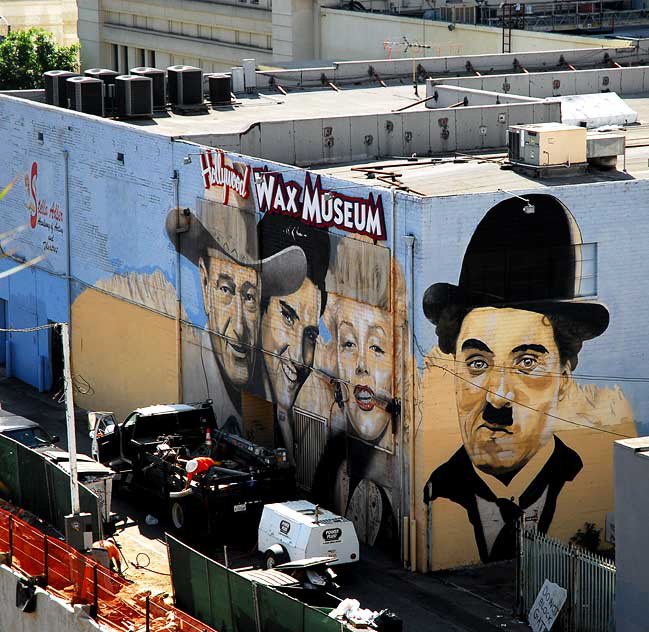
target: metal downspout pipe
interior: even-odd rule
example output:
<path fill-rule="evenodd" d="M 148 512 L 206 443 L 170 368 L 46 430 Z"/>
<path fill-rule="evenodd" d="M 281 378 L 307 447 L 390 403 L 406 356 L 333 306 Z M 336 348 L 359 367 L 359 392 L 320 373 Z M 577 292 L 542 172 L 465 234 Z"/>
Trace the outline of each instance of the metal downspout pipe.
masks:
<path fill-rule="evenodd" d="M 176 213 L 176 232 L 175 236 L 176 242 L 175 246 L 176 254 L 175 270 L 176 274 L 176 349 L 177 381 L 177 403 L 183 403 L 183 376 L 182 353 L 182 293 L 180 245 L 181 234 L 179 230 L 181 223 L 181 215 L 179 191 L 180 181 L 180 175 L 178 170 L 174 170 L 171 178 L 174 184 L 175 205 Z"/>
<path fill-rule="evenodd" d="M 416 570 L 417 564 L 417 534 L 415 512 L 415 500 L 414 496 L 415 480 L 415 375 L 416 370 L 414 336 L 414 249 L 415 237 L 411 234 L 407 234 L 404 238 L 408 253 L 409 279 L 409 342 L 411 381 L 409 430 L 408 434 L 409 444 L 409 483 L 408 487 L 409 507 L 409 557 L 411 570 Z"/>
<path fill-rule="evenodd" d="M 400 392 L 397 393 L 396 364 L 397 334 L 397 298 L 396 283 L 397 279 L 396 268 L 397 264 L 396 255 L 396 248 L 397 244 L 396 237 L 396 189 L 391 188 L 391 244 L 390 273 L 391 295 L 390 304 L 392 315 L 392 391 L 393 397 L 399 397 L 403 406 L 405 402 L 405 377 L 404 356 L 403 351 L 400 355 Z M 406 515 L 405 492 L 407 475 L 406 470 L 404 444 L 404 422 L 403 407 L 399 414 L 398 443 L 399 475 L 399 507 L 398 520 L 401 545 L 401 555 L 405 567 L 408 557 L 408 534 L 409 528 L 405 519 Z M 400 343 L 403 344 L 403 323 L 401 329 Z"/>
<path fill-rule="evenodd" d="M 71 235 L 70 199 L 69 172 L 69 150 L 63 150 L 64 168 L 64 196 L 65 212 L 66 234 L 66 271 L 67 315 L 68 322 L 71 326 Z"/>

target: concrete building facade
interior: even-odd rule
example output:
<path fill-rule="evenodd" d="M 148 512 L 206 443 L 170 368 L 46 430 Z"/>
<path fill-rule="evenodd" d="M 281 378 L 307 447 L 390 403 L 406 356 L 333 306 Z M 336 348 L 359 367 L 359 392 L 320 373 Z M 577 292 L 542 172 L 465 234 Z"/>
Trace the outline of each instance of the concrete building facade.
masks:
<path fill-rule="evenodd" d="M 73 373 L 92 387 L 77 395 L 80 406 L 123 414 L 148 403 L 212 399 L 219 425 L 263 443 L 283 444 L 288 450 L 305 493 L 353 518 L 362 540 L 402 556 L 416 569 L 427 570 L 507 558 L 513 554 L 512 518 L 521 511 L 542 530 L 567 541 L 587 520 L 601 526 L 613 503 L 612 433 L 634 437 L 649 409 L 646 393 L 636 378 L 646 350 L 643 307 L 633 300 L 647 279 L 644 237 L 649 207 L 649 184 L 642 126 L 627 129 L 626 169 L 539 181 L 502 168 L 505 131 L 511 124 L 561 121 L 561 104 L 551 101 L 430 109 L 404 84 L 372 87 L 368 65 L 384 77 L 408 76 L 410 61 L 258 73 L 258 94 L 240 98 L 240 107 L 189 117 L 171 113 L 146 122 L 109 120 L 44 105 L 41 94 L 1 95 L 3 132 L 0 217 L 5 228 L 3 271 L 25 260 L 34 265 L 1 281 L 0 292 L 11 327 L 64 319 L 72 323 Z M 562 64 L 597 63 L 607 85 L 619 75 L 619 90 L 644 121 L 649 112 L 645 98 L 626 96 L 649 92 L 643 49 L 531 54 L 519 61 L 532 71 L 546 69 L 550 87 Z M 6 362 L 14 376 L 47 388 L 56 377 L 54 341 L 16 332 L 8 338 Z M 418 60 L 443 76 L 471 67 L 512 68 L 512 57 Z M 302 85 L 281 98 L 267 87 L 270 77 L 285 86 Z M 323 71 L 341 91 L 322 86 Z M 358 75 L 368 76 L 367 84 L 351 88 Z M 488 152 L 487 156 L 465 156 L 475 148 Z M 611 58 L 630 67 L 611 68 Z"/>
<path fill-rule="evenodd" d="M 1 4 L 0 13 L 7 21 L 12 30 L 23 30 L 32 27 L 39 27 L 51 32 L 59 43 L 68 46 L 78 42 L 77 31 L 77 7 L 76 2 L 69 0 L 9 0 Z M 6 29 L 3 23 L 0 27 L 0 33 L 4 33 Z"/>
<path fill-rule="evenodd" d="M 83 68 L 104 67 L 124 72 L 134 67 L 148 65 L 163 68 L 176 64 L 196 65 L 208 72 L 228 70 L 246 58 L 254 58 L 260 67 L 306 60 L 355 60 L 396 58 L 418 56 L 466 55 L 501 52 L 502 33 L 500 28 L 457 24 L 450 30 L 447 23 L 401 14 L 391 14 L 383 2 L 369 8 L 378 12 L 341 10 L 329 2 L 310 3 L 303 0 L 224 0 L 219 2 L 187 0 L 180 4 L 166 0 L 145 3 L 110 0 L 80 0 L 78 25 Z M 531 33 L 520 31 L 512 35 L 511 52 L 604 47 L 611 46 L 611 41 L 549 33 Z M 404 48 L 403 37 L 426 48 Z M 630 41 L 614 41 L 614 46 L 628 46 Z"/>
<path fill-rule="evenodd" d="M 616 548 L 616 629 L 622 632 L 634 632 L 642 630 L 645 626 L 647 595 L 647 562 L 642 528 L 637 528 L 645 523 L 647 509 L 645 500 L 647 491 L 646 486 L 648 467 L 649 438 L 645 436 L 639 438 L 615 441 L 615 513 L 614 528 Z"/>

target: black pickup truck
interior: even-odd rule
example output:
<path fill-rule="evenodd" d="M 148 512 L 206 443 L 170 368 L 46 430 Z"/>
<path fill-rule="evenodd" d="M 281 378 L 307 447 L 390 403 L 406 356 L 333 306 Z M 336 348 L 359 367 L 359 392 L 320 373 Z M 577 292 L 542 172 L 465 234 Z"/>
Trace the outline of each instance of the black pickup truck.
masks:
<path fill-rule="evenodd" d="M 116 482 L 132 490 L 139 490 L 154 496 L 159 503 L 158 514 L 165 513 L 176 530 L 202 534 L 219 534 L 244 522 L 257 523 L 264 504 L 286 500 L 293 497 L 295 485 L 294 472 L 283 449 L 271 449 L 259 446 L 239 436 L 219 431 L 210 401 L 196 404 L 156 405 L 138 409 L 129 414 L 123 422 L 117 423 L 112 413 L 90 412 L 89 417 L 94 457 L 117 472 Z M 209 455 L 216 463 L 199 479 L 186 488 L 187 475 L 185 465 L 188 459 Z"/>

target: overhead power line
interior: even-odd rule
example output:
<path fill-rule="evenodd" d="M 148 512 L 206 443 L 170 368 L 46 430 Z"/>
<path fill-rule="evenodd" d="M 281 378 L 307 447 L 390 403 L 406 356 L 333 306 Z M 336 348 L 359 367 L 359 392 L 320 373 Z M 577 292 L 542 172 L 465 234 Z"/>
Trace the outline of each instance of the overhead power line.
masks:
<path fill-rule="evenodd" d="M 557 416 L 550 413 L 541 411 L 533 407 L 502 395 L 496 393 L 468 379 L 445 367 L 437 365 L 432 365 L 453 375 L 459 379 L 471 385 L 488 393 L 496 396 L 509 402 L 530 410 L 547 416 L 554 419 L 573 425 L 588 429 L 602 432 L 623 438 L 632 438 L 631 436 L 625 435 L 614 431 L 599 427 L 580 423 Z"/>

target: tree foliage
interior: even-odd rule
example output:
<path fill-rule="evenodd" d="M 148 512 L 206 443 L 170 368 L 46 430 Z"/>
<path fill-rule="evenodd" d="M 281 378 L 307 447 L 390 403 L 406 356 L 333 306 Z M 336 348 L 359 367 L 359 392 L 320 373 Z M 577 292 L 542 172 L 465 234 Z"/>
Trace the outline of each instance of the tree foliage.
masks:
<path fill-rule="evenodd" d="M 601 529 L 597 529 L 594 523 L 585 522 L 583 530 L 579 528 L 576 533 L 570 538 L 570 543 L 585 549 L 591 552 L 595 553 L 599 552 L 599 548 L 601 541 Z"/>
<path fill-rule="evenodd" d="M 31 28 L 27 30 L 12 31 L 0 44 L 0 90 L 43 88 L 42 76 L 44 72 L 55 69 L 77 71 L 79 66 L 78 61 L 79 45 L 63 46 L 57 44 L 52 34 L 40 28 Z"/>

